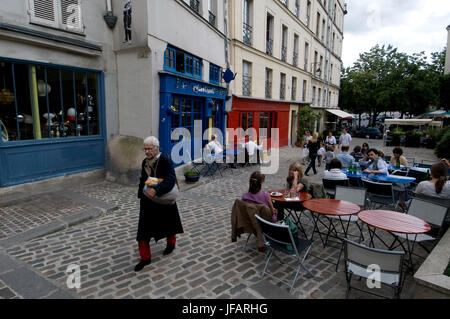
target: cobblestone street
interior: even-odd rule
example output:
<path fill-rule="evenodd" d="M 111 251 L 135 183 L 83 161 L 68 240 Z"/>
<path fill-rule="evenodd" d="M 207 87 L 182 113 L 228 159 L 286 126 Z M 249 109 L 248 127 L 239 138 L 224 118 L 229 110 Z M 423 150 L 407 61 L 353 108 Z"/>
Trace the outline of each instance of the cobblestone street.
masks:
<path fill-rule="evenodd" d="M 178 202 L 185 234 L 177 235 L 177 246 L 172 254 L 164 257 L 165 239 L 157 243 L 151 241 L 152 263 L 139 272 L 134 272 L 134 266 L 140 260 L 135 239 L 139 212 L 139 202 L 137 196 L 137 187 L 125 186 L 105 181 L 80 187 L 68 187 L 64 191 L 36 194 L 26 199 L 16 198 L 10 201 L 4 200 L 0 205 L 0 298 L 184 298 L 188 299 L 209 298 L 216 299 L 259 298 L 297 298 L 304 299 L 331 298 L 336 299 L 345 298 L 346 287 L 342 259 L 337 273 L 334 265 L 313 256 L 336 260 L 339 250 L 331 246 L 325 247 L 317 240 L 305 264 L 314 274 L 313 279 L 301 273 L 292 294 L 286 286 L 267 277 L 260 279 L 265 254 L 243 249 L 247 235 L 240 236 L 237 242 L 231 242 L 230 214 L 234 200 L 247 191 L 249 174 L 258 167 L 252 166 L 228 171 L 221 177 L 202 177 L 199 183 L 193 186 L 185 184 L 182 175 L 178 176 L 182 189 Z M 280 149 L 280 168 L 277 174 L 267 176 L 263 189 L 283 188 L 289 164 L 302 158 L 300 148 L 287 148 Z M 20 240 L 19 234 L 58 220 L 64 220 L 63 226 L 58 231 L 28 240 Z M 81 288 L 69 289 L 66 284 L 68 276 L 67 267 L 72 264 L 79 265 L 81 270 Z M 274 258 L 269 269 L 287 281 L 293 280 L 294 268 L 287 264 L 281 265 Z M 432 150 L 403 148 L 406 156 L 421 160 L 436 160 Z M 402 298 L 409 298 L 414 295 L 415 283 L 410 274 L 406 280 Z M 64 219 L 71 215 L 79 215 L 86 211 L 95 212 L 90 219 L 80 223 Z M 321 166 L 317 175 L 310 172 L 309 182 L 320 182 L 325 168 Z M 352 291 L 350 298 L 371 298 L 371 296 Z M 370 147 L 381 147 L 381 141 L 368 140 Z M 361 145 L 364 139 L 354 139 L 352 145 Z M 385 154 L 390 155 L 392 147 L 384 147 Z M 253 237 L 248 246 L 255 247 L 256 242 Z M 390 295 L 392 291 L 383 289 L 383 293 Z"/>

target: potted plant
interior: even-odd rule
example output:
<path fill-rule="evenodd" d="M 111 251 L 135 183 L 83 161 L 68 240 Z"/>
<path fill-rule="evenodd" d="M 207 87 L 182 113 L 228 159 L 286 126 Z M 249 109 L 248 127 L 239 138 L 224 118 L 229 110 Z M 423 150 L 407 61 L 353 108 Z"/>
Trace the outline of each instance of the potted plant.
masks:
<path fill-rule="evenodd" d="M 423 134 L 420 132 L 408 131 L 406 137 L 405 146 L 408 147 L 420 147 L 420 136 Z"/>
<path fill-rule="evenodd" d="M 302 142 L 303 136 L 301 131 L 299 130 L 297 130 L 296 133 L 297 139 L 295 145 L 298 147 L 302 147 Z"/>
<path fill-rule="evenodd" d="M 400 129 L 394 129 L 396 130 L 392 131 L 392 146 L 399 146 L 400 144 L 401 136 L 405 135 L 404 134 L 404 132 Z"/>
<path fill-rule="evenodd" d="M 195 183 L 199 180 L 200 176 L 200 174 L 192 168 L 188 168 L 190 169 L 185 170 L 184 174 L 186 183 L 190 184 L 194 184 Z"/>

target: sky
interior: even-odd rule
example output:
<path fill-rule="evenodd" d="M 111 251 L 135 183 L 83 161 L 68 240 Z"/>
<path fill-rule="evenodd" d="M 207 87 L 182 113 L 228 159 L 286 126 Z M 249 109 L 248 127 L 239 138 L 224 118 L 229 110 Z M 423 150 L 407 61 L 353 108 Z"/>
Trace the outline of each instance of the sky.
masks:
<path fill-rule="evenodd" d="M 342 58 L 345 67 L 352 66 L 361 53 L 367 52 L 378 43 L 380 46 L 392 44 L 400 52 L 411 54 L 423 51 L 429 56 L 431 52 L 442 51 L 447 44 L 447 32 L 446 28 L 450 23 L 450 0 L 346 0 L 348 13 L 344 18 L 344 34 Z"/>

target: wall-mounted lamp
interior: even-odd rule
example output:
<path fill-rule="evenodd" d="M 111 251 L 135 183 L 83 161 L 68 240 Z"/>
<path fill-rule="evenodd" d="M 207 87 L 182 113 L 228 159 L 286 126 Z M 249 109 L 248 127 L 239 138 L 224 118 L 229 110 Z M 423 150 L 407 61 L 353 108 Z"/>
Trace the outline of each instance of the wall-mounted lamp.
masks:
<path fill-rule="evenodd" d="M 117 21 L 117 16 L 114 16 L 112 10 L 112 5 L 111 0 L 106 0 L 106 14 L 104 15 L 104 19 L 106 23 L 109 28 L 113 29 Z"/>

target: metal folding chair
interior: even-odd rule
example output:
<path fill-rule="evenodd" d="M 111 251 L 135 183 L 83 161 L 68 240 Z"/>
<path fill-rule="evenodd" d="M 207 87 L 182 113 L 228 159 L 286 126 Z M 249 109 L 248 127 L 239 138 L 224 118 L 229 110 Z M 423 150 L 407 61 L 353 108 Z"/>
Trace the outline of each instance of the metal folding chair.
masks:
<path fill-rule="evenodd" d="M 349 186 L 349 180 L 348 178 L 344 180 L 339 180 L 327 179 L 323 178 L 322 181 L 324 187 L 327 195 L 330 198 L 334 198 L 335 194 L 335 190 L 337 186 L 337 185 L 344 186 Z"/>
<path fill-rule="evenodd" d="M 438 239 L 442 236 L 443 231 L 442 227 L 448 210 L 448 206 L 422 199 L 416 198 L 412 198 L 411 202 L 408 208 L 407 214 L 417 217 L 427 222 L 437 228 L 437 236 L 432 236 L 429 234 L 417 234 L 417 235 L 398 233 L 392 233 L 396 236 L 396 240 L 392 244 L 390 248 L 395 249 L 401 245 L 399 238 L 402 238 L 412 242 L 412 246 L 410 248 L 412 253 L 414 249 L 414 243 L 417 243 L 429 253 L 432 251 L 421 243 L 428 242 L 436 243 Z M 400 244 L 394 247 L 394 245 L 397 240 Z M 415 255 L 420 257 L 419 255 Z"/>
<path fill-rule="evenodd" d="M 373 284 L 380 283 L 387 285 L 394 289 L 394 297 L 399 299 L 403 287 L 404 279 L 403 267 L 404 251 L 396 251 L 382 250 L 368 247 L 354 242 L 344 238 L 345 273 L 347 284 L 347 299 L 352 288 L 370 294 L 380 297 L 387 298 L 387 297 L 372 292 L 366 289 L 351 286 L 351 282 L 353 275 L 359 276 L 364 278 L 379 279 Z"/>
<path fill-rule="evenodd" d="M 304 266 L 304 262 L 308 256 L 308 255 L 313 243 L 312 241 L 297 237 L 294 238 L 290 230 L 289 226 L 269 222 L 256 215 L 255 216 L 264 238 L 265 244 L 269 251 L 261 277 L 262 280 L 266 274 L 267 275 L 289 286 L 291 293 L 296 282 L 301 269 L 305 271 L 313 278 L 313 274 Z M 281 260 L 276 254 L 275 252 L 281 252 L 295 259 L 297 263 L 297 269 L 293 280 L 291 284 L 276 276 L 268 272 L 267 271 L 272 256 L 275 256 L 282 265 L 283 263 Z M 302 259 L 300 254 L 306 250 Z"/>
<path fill-rule="evenodd" d="M 372 209 L 376 208 L 376 203 L 381 207 L 392 205 L 395 209 L 396 206 L 393 189 L 393 183 L 381 183 L 368 180 L 362 179 L 363 184 L 366 189 L 369 202 Z"/>

